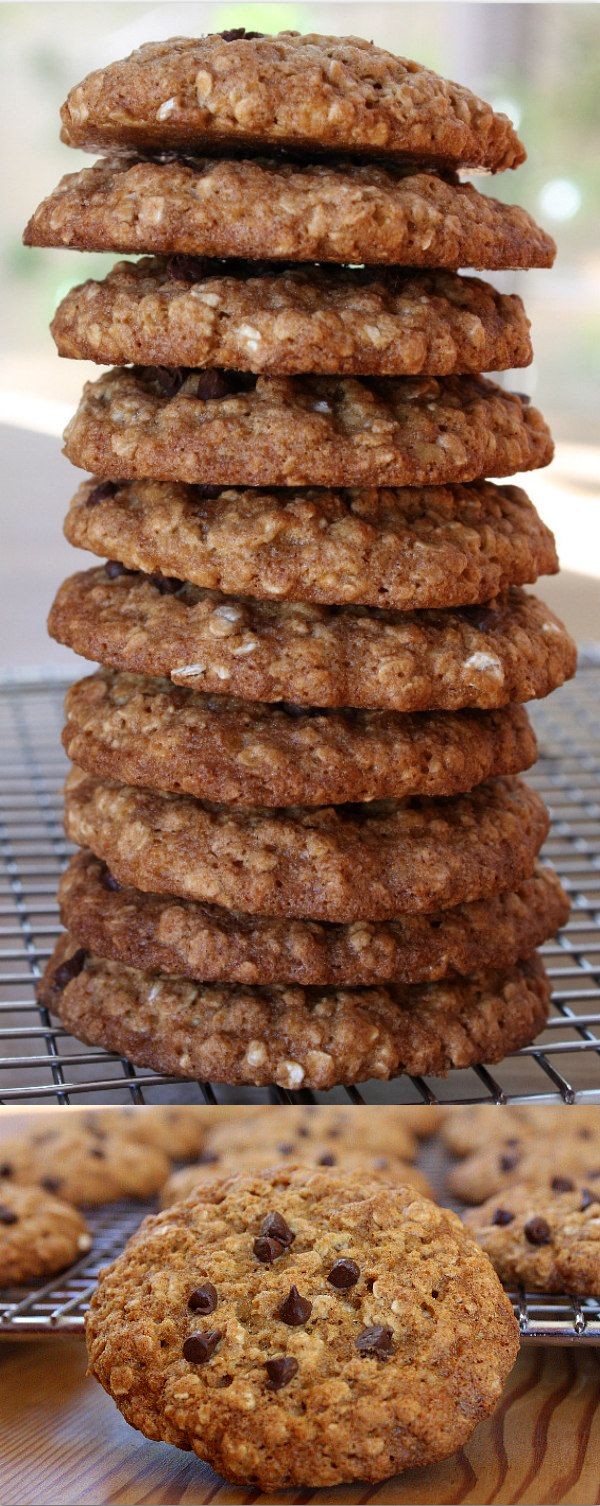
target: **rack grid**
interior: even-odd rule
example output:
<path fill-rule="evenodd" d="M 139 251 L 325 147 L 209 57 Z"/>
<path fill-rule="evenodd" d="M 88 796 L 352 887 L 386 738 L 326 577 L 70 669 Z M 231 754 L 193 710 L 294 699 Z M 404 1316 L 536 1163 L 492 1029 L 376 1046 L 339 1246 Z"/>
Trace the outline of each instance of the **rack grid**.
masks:
<path fill-rule="evenodd" d="M 64 684 L 43 682 L 0 687 L 0 1103 L 146 1103 L 166 1101 L 302 1101 L 409 1102 L 539 1101 L 600 1102 L 600 674 L 597 649 L 585 654 L 576 680 L 531 710 L 540 743 L 540 760 L 528 777 L 550 808 L 553 824 L 544 855 L 555 864 L 574 905 L 570 921 L 557 940 L 542 948 L 554 987 L 549 1025 L 534 1045 L 514 1054 L 492 1070 L 484 1067 L 451 1073 L 447 1080 L 402 1077 L 390 1084 L 370 1083 L 328 1094 L 292 1093 L 276 1088 L 228 1092 L 221 1085 L 186 1083 L 132 1066 L 125 1058 L 76 1042 L 35 1000 L 35 984 L 60 928 L 55 897 L 59 875 L 71 852 L 62 831 L 60 791 L 67 763 L 60 746 Z"/>

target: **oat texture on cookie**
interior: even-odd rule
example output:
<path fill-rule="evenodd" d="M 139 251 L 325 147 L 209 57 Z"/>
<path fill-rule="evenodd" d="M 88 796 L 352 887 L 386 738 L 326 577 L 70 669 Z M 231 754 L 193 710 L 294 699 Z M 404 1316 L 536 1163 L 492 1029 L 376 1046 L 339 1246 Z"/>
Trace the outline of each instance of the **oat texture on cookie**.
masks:
<path fill-rule="evenodd" d="M 551 266 L 556 247 L 525 209 L 483 192 L 459 173 L 517 168 L 525 152 L 509 120 L 465 88 L 361 39 L 284 33 L 270 37 L 236 27 L 217 35 L 149 43 L 76 84 L 62 108 L 62 140 L 103 156 L 66 176 L 34 213 L 25 232 L 26 244 L 139 255 L 70 290 L 51 325 L 59 355 L 110 367 L 87 385 L 64 438 L 67 457 L 85 472 L 67 513 L 65 535 L 98 561 L 60 586 L 49 619 L 50 634 L 101 667 L 68 691 L 64 743 L 73 766 L 66 788 L 66 830 L 79 849 L 60 885 L 64 931 L 40 985 L 40 997 L 78 1039 L 178 1078 L 211 1077 L 225 1086 L 323 1090 L 378 1079 L 431 1074 L 489 1062 L 532 1042 L 547 1020 L 550 993 L 536 949 L 564 921 L 569 906 L 556 878 L 538 859 L 548 822 L 541 801 L 521 779 L 537 753 L 524 702 L 550 694 L 575 671 L 575 649 L 564 626 L 527 587 L 558 568 L 553 538 L 513 475 L 548 465 L 554 446 L 542 414 L 508 381 L 485 376 L 529 365 L 533 353 L 522 299 L 493 287 L 485 272 Z M 352 1363 L 390 1375 L 387 1323 L 372 1315 Z M 204 1378 L 221 1350 L 219 1320 L 189 1339 Z M 284 1351 L 273 1354 L 268 1396 L 291 1396 L 294 1383 Z M 293 1279 L 280 1297 L 295 1332 L 308 1297 Z M 188 1437 L 178 1391 L 168 1428 Z"/>

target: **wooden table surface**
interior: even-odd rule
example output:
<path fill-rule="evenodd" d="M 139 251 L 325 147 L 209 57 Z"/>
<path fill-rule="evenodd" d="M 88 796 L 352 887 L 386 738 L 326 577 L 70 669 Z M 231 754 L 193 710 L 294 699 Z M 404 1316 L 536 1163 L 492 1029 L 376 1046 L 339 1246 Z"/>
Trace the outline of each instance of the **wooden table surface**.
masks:
<path fill-rule="evenodd" d="M 40 1343 L 0 1344 L 0 1500 L 3 1506 L 114 1506 L 175 1506 L 236 1505 L 272 1501 L 276 1498 L 223 1485 L 216 1475 L 192 1455 L 147 1440 L 129 1428 L 99 1385 L 85 1377 L 85 1352 L 80 1340 L 55 1338 Z M 379 1503 L 448 1506 L 452 1503 L 571 1503 L 575 1506 L 596 1506 L 600 1501 L 600 1349 L 523 1348 L 496 1415 L 478 1428 L 468 1447 L 442 1465 L 407 1473 L 378 1487 L 360 1486 L 279 1494 L 278 1503 Z"/>

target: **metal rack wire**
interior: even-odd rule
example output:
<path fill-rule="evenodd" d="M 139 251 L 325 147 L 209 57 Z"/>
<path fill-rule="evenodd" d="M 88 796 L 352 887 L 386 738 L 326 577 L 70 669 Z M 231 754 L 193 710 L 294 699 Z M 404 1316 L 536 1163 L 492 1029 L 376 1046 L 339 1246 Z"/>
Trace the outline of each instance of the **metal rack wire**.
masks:
<path fill-rule="evenodd" d="M 34 986 L 59 930 L 55 898 L 57 882 L 70 850 L 62 832 L 60 790 L 66 765 L 59 743 L 64 685 L 37 683 L 0 689 L 0 1103 L 84 1103 L 243 1100 L 311 1101 L 312 1094 L 293 1095 L 277 1088 L 229 1093 L 218 1085 L 184 1083 L 135 1067 L 123 1058 L 76 1042 L 35 1000 Z M 574 682 L 531 710 L 540 742 L 540 760 L 529 778 L 551 809 L 552 829 L 545 851 L 556 866 L 572 900 L 573 911 L 566 929 L 543 949 L 553 984 L 553 1006 L 548 1026 L 536 1043 L 494 1067 L 453 1072 L 447 1080 L 403 1077 L 390 1084 L 372 1083 L 318 1097 L 373 1102 L 565 1101 L 600 1102 L 600 673 L 597 654 L 590 652 Z"/>

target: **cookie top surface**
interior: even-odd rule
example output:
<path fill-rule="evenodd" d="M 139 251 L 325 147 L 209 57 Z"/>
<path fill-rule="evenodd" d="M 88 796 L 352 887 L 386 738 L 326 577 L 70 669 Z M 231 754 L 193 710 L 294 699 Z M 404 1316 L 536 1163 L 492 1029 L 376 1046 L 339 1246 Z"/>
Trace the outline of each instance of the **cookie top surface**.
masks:
<path fill-rule="evenodd" d="M 453 1452 L 495 1404 L 518 1351 L 518 1330 L 510 1306 L 487 1260 L 457 1219 L 408 1188 L 383 1185 L 357 1173 L 299 1168 L 217 1182 L 145 1223 L 121 1256 L 102 1276 L 86 1322 L 90 1367 L 131 1423 L 152 1436 L 194 1448 L 230 1480 L 268 1490 L 296 1484 L 330 1484 L 354 1477 L 377 1479 Z M 253 1253 L 264 1223 L 274 1215 L 287 1243 L 274 1260 L 266 1264 Z M 189 1301 L 210 1307 L 206 1318 Z M 208 1286 L 208 1297 L 191 1297 Z"/>
<path fill-rule="evenodd" d="M 203 799 L 265 806 L 334 804 L 418 795 L 447 795 L 464 792 L 491 777 L 521 772 L 536 760 L 536 740 L 524 708 L 514 706 L 498 712 L 423 713 L 410 716 L 385 712 L 321 711 L 238 701 L 222 696 L 209 696 L 160 680 L 103 670 L 70 688 L 65 703 L 67 722 L 62 738 L 70 760 L 90 773 L 177 794 L 188 793 Z"/>
<path fill-rule="evenodd" d="M 235 28 L 223 33 L 144 44 L 129 56 L 92 73 L 71 90 L 61 112 L 63 142 L 92 151 L 210 150 L 214 147 L 278 146 L 415 159 L 498 171 L 519 166 L 526 153 L 508 117 L 495 111 L 465 87 L 360 38 L 284 32 L 267 36 Z"/>
<path fill-rule="evenodd" d="M 520 298 L 501 294 L 483 281 L 440 271 L 414 273 L 406 269 L 380 270 L 303 265 L 285 267 L 174 257 L 117 263 L 102 282 L 89 281 L 67 293 L 53 318 L 52 331 L 60 355 L 115 365 L 139 364 L 193 367 L 221 367 L 284 375 L 302 372 L 341 374 L 405 375 L 493 371 L 528 365 L 532 357 L 529 324 Z"/>
<path fill-rule="evenodd" d="M 84 1220 L 78 1212 L 66 1202 L 41 1191 L 39 1187 L 20 1186 L 5 1177 L 0 1180 L 0 1286 L 7 1287 L 57 1272 L 72 1264 L 90 1249 L 92 1240 Z M 0 1157 L 3 1153 L 3 1142 L 0 1142 Z"/>
<path fill-rule="evenodd" d="M 119 881 L 150 892 L 175 894 L 261 915 L 295 916 L 338 922 L 393 919 L 400 912 L 427 912 L 495 894 L 529 877 L 548 828 L 548 814 L 540 798 L 517 778 L 498 779 L 452 799 L 420 799 L 328 807 L 263 808 L 216 804 L 98 780 L 73 767 L 65 786 L 65 824 L 69 838 L 104 860 Z"/>
<path fill-rule="evenodd" d="M 537 1104 L 500 1105 L 501 1113 L 491 1115 L 489 1102 L 475 1105 L 457 1106 L 445 1111 L 440 1128 L 440 1135 L 450 1154 L 459 1158 L 478 1152 L 483 1143 L 488 1143 L 492 1137 L 503 1142 L 512 1136 L 520 1144 L 541 1134 L 560 1137 L 579 1138 L 582 1131 L 595 1128 L 598 1118 L 595 1106 L 571 1105 L 567 1116 L 562 1105 L 558 1108 L 548 1104 Z M 556 875 L 544 868 L 544 878 L 556 880 Z"/>
<path fill-rule="evenodd" d="M 360 1106 L 329 1104 L 280 1105 L 275 1116 L 270 1109 L 262 1109 L 252 1118 L 250 1147 L 247 1123 L 243 1120 L 229 1119 L 222 1123 L 216 1119 L 209 1136 L 208 1149 L 213 1156 L 235 1156 L 239 1151 L 260 1149 L 286 1157 L 293 1161 L 305 1161 L 310 1151 L 310 1163 L 314 1164 L 314 1151 L 337 1157 L 331 1164 L 341 1164 L 349 1151 L 410 1161 L 416 1156 L 417 1144 L 412 1123 L 407 1125 L 403 1109 L 394 1105 L 378 1105 L 374 1112 L 360 1113 Z"/>
<path fill-rule="evenodd" d="M 502 1281 L 507 1284 L 550 1293 L 568 1291 L 583 1296 L 600 1296 L 600 1181 L 587 1186 L 570 1177 L 558 1174 L 539 1185 L 512 1185 L 499 1197 L 495 1196 L 466 1216 L 466 1222 L 492 1262 Z"/>
<path fill-rule="evenodd" d="M 174 482 L 108 482 L 94 477 L 81 483 L 67 514 L 64 533 L 72 544 L 136 570 L 173 577 L 206 588 L 265 599 L 310 601 L 320 604 L 361 604 L 401 610 L 455 606 L 488 601 L 509 587 L 533 582 L 540 574 L 557 572 L 558 564 L 552 535 L 521 488 L 478 481 L 467 486 L 338 490 L 290 487 L 272 490 L 190 487 Z"/>
<path fill-rule="evenodd" d="M 137 478 L 239 486 L 419 486 L 468 481 L 542 467 L 552 459 L 553 445 L 545 420 L 529 401 L 480 377 L 412 378 L 255 377 L 248 373 L 138 367 L 113 369 L 85 387 L 78 409 L 66 429 L 64 452 L 74 464 L 113 480 Z"/>
<path fill-rule="evenodd" d="M 238 1148 L 231 1155 L 226 1151 L 208 1157 L 206 1164 L 188 1165 L 176 1171 L 170 1176 L 161 1193 L 160 1206 L 166 1208 L 181 1201 L 197 1190 L 201 1193 L 202 1184 L 237 1174 L 252 1174 L 299 1162 L 310 1168 L 336 1166 L 342 1171 L 361 1174 L 375 1181 L 398 1183 L 416 1189 L 421 1195 L 435 1199 L 433 1191 L 425 1175 L 417 1168 L 392 1155 L 378 1155 L 355 1148 L 345 1148 L 336 1154 L 331 1150 L 328 1141 L 295 1144 L 293 1148 L 281 1150 L 273 1138 L 273 1144 Z"/>
<path fill-rule="evenodd" d="M 205 981 L 257 984 L 296 983 L 301 985 L 348 986 L 435 981 L 445 977 L 466 976 L 478 970 L 501 970 L 528 956 L 566 921 L 570 905 L 553 870 L 540 867 L 515 890 L 429 915 L 398 915 L 390 922 L 357 921 L 346 926 L 248 915 L 201 902 L 146 893 L 122 885 L 89 851 L 76 854 L 59 884 L 62 921 L 84 947 L 108 959 L 134 967 Z"/>
<path fill-rule="evenodd" d="M 458 982 L 386 988 L 319 990 L 290 986 L 262 988 L 238 985 L 208 985 L 144 973 L 87 954 L 68 933 L 60 939 L 39 988 L 40 999 L 77 1039 L 123 1053 L 136 1064 L 179 1077 L 222 1082 L 231 1085 L 277 1085 L 293 1091 L 305 1088 L 319 1091 L 372 1078 L 387 1080 L 402 1073 L 446 1075 L 450 1069 L 495 1062 L 533 1040 L 546 1023 L 550 990 L 541 961 L 536 957 L 503 974 L 488 974 Z"/>
<path fill-rule="evenodd" d="M 0 1143 L 0 1177 L 25 1185 L 34 1184 L 70 1203 L 92 1206 L 128 1197 L 145 1199 L 155 1194 L 166 1180 L 170 1167 L 168 1157 L 158 1148 L 136 1143 L 131 1137 L 104 1128 L 99 1122 L 52 1126 L 46 1121 L 39 1130 L 3 1139 Z"/>
<path fill-rule="evenodd" d="M 485 269 L 547 267 L 553 264 L 556 245 L 525 210 L 479 193 L 473 186 L 429 172 L 361 164 L 305 164 L 258 160 L 175 159 L 161 162 L 102 159 L 92 167 L 66 176 L 33 214 L 24 234 L 25 244 L 80 249 L 271 260 Z"/>
<path fill-rule="evenodd" d="M 72 576 L 60 588 L 48 618 L 49 634 L 84 656 L 118 670 L 167 678 L 192 690 L 237 696 L 251 700 L 323 707 L 354 707 L 409 712 L 427 710 L 493 709 L 548 694 L 575 672 L 576 650 L 564 627 L 542 602 L 516 589 L 485 607 L 403 614 L 353 606 L 321 607 L 305 603 L 266 602 L 226 596 L 175 581 L 125 571 L 117 563 Z"/>
<path fill-rule="evenodd" d="M 478 1204 L 493 1196 L 504 1195 L 517 1182 L 529 1185 L 549 1184 L 555 1175 L 571 1177 L 597 1188 L 600 1184 L 600 1134 L 597 1124 L 591 1122 L 587 1111 L 571 1107 L 561 1115 L 560 1132 L 551 1137 L 541 1133 L 541 1125 L 531 1121 L 518 1128 L 510 1125 L 506 1134 L 482 1143 L 451 1170 L 448 1181 L 449 1189 L 465 1202 Z"/>
<path fill-rule="evenodd" d="M 87 1110 L 87 1118 L 93 1128 L 94 1124 L 122 1135 L 126 1134 L 141 1144 L 156 1147 L 169 1158 L 177 1161 L 195 1158 L 201 1150 L 208 1131 L 207 1113 L 200 1107 L 190 1106 L 137 1105 L 123 1108 L 102 1107 L 101 1115 L 97 1116 Z"/>

